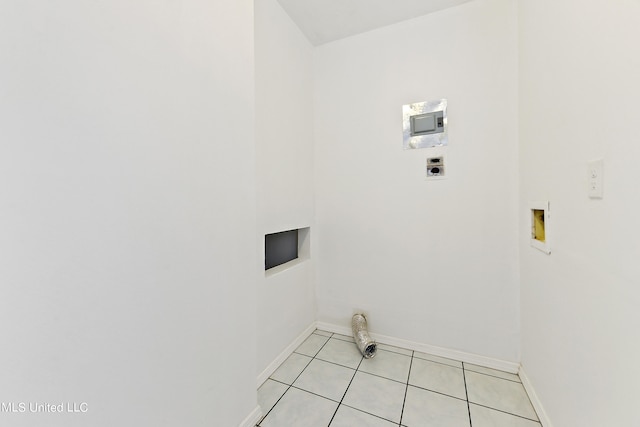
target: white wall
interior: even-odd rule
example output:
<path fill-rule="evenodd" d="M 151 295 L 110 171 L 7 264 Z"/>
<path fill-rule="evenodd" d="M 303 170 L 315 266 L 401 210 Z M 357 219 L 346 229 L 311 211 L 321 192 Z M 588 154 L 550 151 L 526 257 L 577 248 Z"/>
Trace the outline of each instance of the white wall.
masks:
<path fill-rule="evenodd" d="M 315 321 L 315 302 L 313 268 L 313 257 L 277 274 L 266 277 L 264 269 L 264 234 L 311 226 L 309 239 L 315 239 L 314 216 L 312 111 L 313 74 L 311 45 L 275 0 L 256 0 L 255 5 L 256 98 L 256 128 L 258 235 L 260 266 L 258 273 L 257 370 L 258 375 L 304 330 Z"/>
<path fill-rule="evenodd" d="M 638 122 L 640 91 L 640 57 L 638 53 L 640 2 L 631 0 L 578 2 L 542 0 L 519 2 L 521 201 L 519 216 L 521 220 L 522 328 L 522 364 L 550 418 L 556 426 L 613 426 L 640 425 L 640 416 L 635 409 L 640 390 L 640 346 L 638 339 L 640 288 L 640 251 L 634 229 L 640 204 L 637 187 L 640 177 L 637 160 L 640 156 Z M 530 247 L 527 240 L 526 203 L 531 200 L 549 200 L 551 204 L 552 252 L 550 257 Z M 587 197 L 587 161 L 604 158 L 604 198 L 596 201 Z"/>
<path fill-rule="evenodd" d="M 255 365 L 255 234 L 255 155 L 253 142 L 253 31 L 252 2 L 247 0 L 127 1 L 90 2 L 84 1 L 8 0 L 0 5 L 0 275 L 1 402 L 88 403 L 87 414 L 0 414 L 1 426 L 236 426 L 256 407 L 254 371 L 245 367 Z"/>
<path fill-rule="evenodd" d="M 319 320 L 348 327 L 354 307 L 369 312 L 371 332 L 510 361 L 519 361 L 519 314 L 517 238 L 517 38 L 515 1 L 507 0 L 480 0 L 319 47 L 315 51 L 315 134 L 317 238 L 316 264 Z M 402 151 L 402 104 L 442 98 L 448 98 L 449 142 L 448 148 Z M 425 157 L 440 152 L 446 153 L 448 179 L 440 181 L 425 182 Z"/>

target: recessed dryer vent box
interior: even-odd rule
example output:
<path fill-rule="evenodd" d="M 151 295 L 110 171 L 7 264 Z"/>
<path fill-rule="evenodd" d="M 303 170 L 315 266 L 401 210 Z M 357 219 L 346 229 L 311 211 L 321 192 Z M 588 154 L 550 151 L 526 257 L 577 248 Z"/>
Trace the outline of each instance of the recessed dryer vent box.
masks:
<path fill-rule="evenodd" d="M 546 201 L 542 202 L 531 202 L 529 205 L 529 213 L 531 230 L 530 231 L 530 242 L 531 246 L 547 254 L 550 254 L 549 229 L 549 222 L 550 217 L 549 202 Z"/>
<path fill-rule="evenodd" d="M 447 99 L 409 104 L 403 106 L 403 149 L 409 149 L 425 148 L 448 145 L 447 124 Z"/>

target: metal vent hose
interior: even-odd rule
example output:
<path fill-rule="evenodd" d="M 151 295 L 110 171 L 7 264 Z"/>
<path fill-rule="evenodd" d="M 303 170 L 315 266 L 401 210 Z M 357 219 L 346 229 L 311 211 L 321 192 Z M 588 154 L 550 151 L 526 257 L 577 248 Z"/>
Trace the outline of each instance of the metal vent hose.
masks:
<path fill-rule="evenodd" d="M 377 349 L 377 344 L 370 337 L 367 330 L 367 322 L 365 316 L 361 314 L 355 314 L 352 318 L 352 331 L 355 342 L 360 351 L 367 360 L 375 356 Z"/>

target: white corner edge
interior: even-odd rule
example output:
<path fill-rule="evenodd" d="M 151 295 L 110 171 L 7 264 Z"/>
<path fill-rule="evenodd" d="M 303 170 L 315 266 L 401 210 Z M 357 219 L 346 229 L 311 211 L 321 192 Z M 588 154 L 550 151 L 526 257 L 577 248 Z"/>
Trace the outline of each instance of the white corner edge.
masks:
<path fill-rule="evenodd" d="M 260 406 L 258 405 L 239 425 L 239 427 L 253 427 L 257 425 L 257 424 L 260 420 L 262 416 L 262 410 Z"/>
<path fill-rule="evenodd" d="M 316 322 L 313 322 L 290 344 L 257 376 L 257 388 L 259 388 L 275 371 L 294 351 L 302 343 L 317 329 Z"/>
<path fill-rule="evenodd" d="M 519 373 L 518 371 L 519 376 L 532 404 L 542 426 L 543 427 L 554 427 L 550 420 L 545 411 L 543 406 L 522 366 L 520 366 Z"/>

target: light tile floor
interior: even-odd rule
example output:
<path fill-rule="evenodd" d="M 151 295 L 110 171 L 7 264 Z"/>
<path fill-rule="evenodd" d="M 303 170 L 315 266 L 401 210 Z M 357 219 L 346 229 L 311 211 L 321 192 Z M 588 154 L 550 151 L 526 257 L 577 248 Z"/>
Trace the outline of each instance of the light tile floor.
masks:
<path fill-rule="evenodd" d="M 380 344 L 376 356 L 371 359 L 364 359 L 349 336 L 315 330 L 258 390 L 259 403 L 265 415 L 259 423 L 259 427 L 399 427 L 541 427 L 537 417 L 518 375 L 427 354 Z"/>

